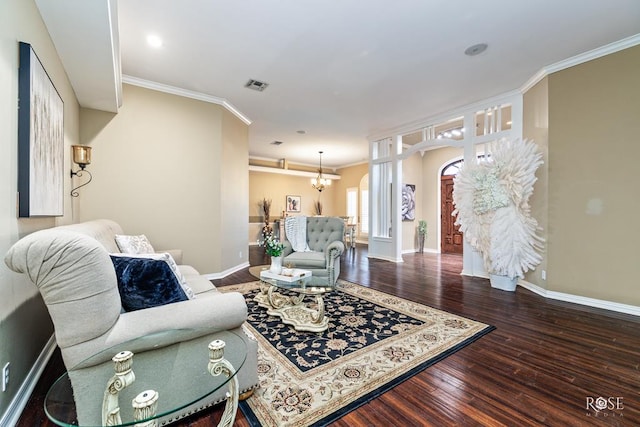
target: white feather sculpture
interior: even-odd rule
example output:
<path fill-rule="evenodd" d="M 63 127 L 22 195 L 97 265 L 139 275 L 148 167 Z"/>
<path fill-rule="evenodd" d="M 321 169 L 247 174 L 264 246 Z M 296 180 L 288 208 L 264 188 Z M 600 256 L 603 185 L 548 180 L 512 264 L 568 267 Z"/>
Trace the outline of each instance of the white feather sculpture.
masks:
<path fill-rule="evenodd" d="M 542 154 L 533 141 L 516 139 L 492 144 L 490 148 L 491 157 L 479 163 L 465 163 L 454 180 L 453 200 L 456 208 L 453 213 L 457 218 L 456 222 L 470 244 L 482 254 L 485 266 L 490 273 L 514 278 L 523 277 L 525 272 L 536 267 L 543 260 L 539 252 L 543 249 L 544 239 L 537 234 L 540 229 L 537 222 L 531 215 L 529 201 L 536 179 L 535 172 L 542 163 Z"/>

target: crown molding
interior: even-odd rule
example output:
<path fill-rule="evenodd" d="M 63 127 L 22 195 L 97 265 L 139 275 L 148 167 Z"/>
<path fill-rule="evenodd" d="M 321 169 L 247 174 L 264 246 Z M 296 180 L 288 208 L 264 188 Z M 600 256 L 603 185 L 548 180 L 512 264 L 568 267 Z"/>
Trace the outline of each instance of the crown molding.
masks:
<path fill-rule="evenodd" d="M 369 163 L 369 159 L 353 163 L 343 165 L 336 167 L 333 168 L 334 170 L 335 171 L 339 169 L 343 169 Z"/>
<path fill-rule="evenodd" d="M 583 53 L 544 67 L 528 80 L 520 89 L 520 93 L 525 93 L 544 78 L 550 74 L 608 55 L 640 44 L 640 33 L 609 44 Z"/>
<path fill-rule="evenodd" d="M 155 82 L 127 75 L 122 75 L 122 82 L 124 83 L 162 92 L 202 101 L 223 106 L 225 108 L 246 124 L 249 125 L 252 123 L 250 119 L 242 113 L 234 106 L 224 98 L 208 95 L 198 92 L 176 87 Z"/>
<path fill-rule="evenodd" d="M 318 174 L 317 172 L 300 171 L 288 169 L 284 169 L 271 167 L 249 165 L 249 172 L 257 172 L 272 173 L 284 175 L 297 176 L 308 178 L 316 178 Z M 331 174 L 325 173 L 323 169 L 323 177 L 333 180 L 337 180 L 341 179 L 341 175 Z"/>

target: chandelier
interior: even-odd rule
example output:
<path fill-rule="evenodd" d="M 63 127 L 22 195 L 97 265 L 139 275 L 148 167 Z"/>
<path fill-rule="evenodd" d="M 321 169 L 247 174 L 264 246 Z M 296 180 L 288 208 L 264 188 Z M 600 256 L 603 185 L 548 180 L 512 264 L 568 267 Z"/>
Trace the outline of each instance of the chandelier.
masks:
<path fill-rule="evenodd" d="M 321 192 L 326 188 L 324 187 L 331 185 L 331 180 L 329 179 L 324 178 L 322 172 L 322 155 L 323 151 L 319 151 L 320 156 L 319 171 L 318 176 L 315 178 L 311 179 L 312 187 L 320 192 Z"/>

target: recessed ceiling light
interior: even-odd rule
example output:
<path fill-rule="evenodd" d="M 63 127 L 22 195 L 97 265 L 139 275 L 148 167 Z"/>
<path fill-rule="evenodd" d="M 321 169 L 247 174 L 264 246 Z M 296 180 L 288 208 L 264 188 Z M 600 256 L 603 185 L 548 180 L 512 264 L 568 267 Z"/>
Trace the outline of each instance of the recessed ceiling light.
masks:
<path fill-rule="evenodd" d="M 475 56 L 480 54 L 486 50 L 488 46 L 486 43 L 481 43 L 469 47 L 464 51 L 465 55 L 470 56 Z"/>
<path fill-rule="evenodd" d="M 150 35 L 148 36 L 147 37 L 147 41 L 150 46 L 155 48 L 159 48 L 163 45 L 163 41 L 162 40 L 159 36 L 155 35 Z"/>
<path fill-rule="evenodd" d="M 306 131 L 304 130 L 297 130 L 296 132 L 299 134 L 306 134 Z"/>
<path fill-rule="evenodd" d="M 276 146 L 283 144 L 283 142 L 281 141 L 276 140 L 274 141 L 269 144 L 273 145 L 277 145 Z"/>

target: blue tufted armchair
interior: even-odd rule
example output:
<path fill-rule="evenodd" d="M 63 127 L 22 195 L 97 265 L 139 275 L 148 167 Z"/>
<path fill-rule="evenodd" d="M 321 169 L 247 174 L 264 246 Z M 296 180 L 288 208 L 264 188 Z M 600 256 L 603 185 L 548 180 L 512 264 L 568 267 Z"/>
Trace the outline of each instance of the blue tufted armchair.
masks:
<path fill-rule="evenodd" d="M 330 284 L 334 286 L 340 272 L 340 257 L 344 251 L 345 247 L 343 242 L 344 228 L 344 220 L 337 217 L 308 217 L 306 232 L 308 245 L 311 251 L 299 252 L 294 252 L 291 244 L 287 239 L 284 243 L 285 247 L 283 253 L 283 265 L 302 269 L 311 270 L 314 276 L 323 277 L 327 277 Z"/>

